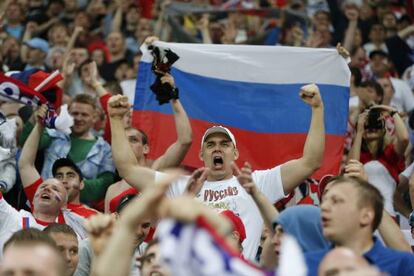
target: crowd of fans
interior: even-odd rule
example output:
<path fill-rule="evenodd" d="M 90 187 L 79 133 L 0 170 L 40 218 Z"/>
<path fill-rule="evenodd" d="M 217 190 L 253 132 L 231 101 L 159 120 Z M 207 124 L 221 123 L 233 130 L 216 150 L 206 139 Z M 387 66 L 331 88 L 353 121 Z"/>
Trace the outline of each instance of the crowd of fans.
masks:
<path fill-rule="evenodd" d="M 293 237 L 301 250 L 308 275 L 414 275 L 414 124 L 414 2 L 410 0 L 239 0 L 164 1 L 160 0 L 5 0 L 0 3 L 0 73 L 9 75 L 14 71 L 41 70 L 48 73 L 59 70 L 64 78 L 56 86 L 63 91 L 61 102 L 74 121 L 70 134 L 44 125 L 50 111 L 46 105 L 35 108 L 0 97 L 0 275 L 180 275 L 171 263 L 163 262 L 161 251 L 166 246 L 157 230 L 160 222 L 168 218 L 191 225 L 201 225 L 200 220 L 210 225 L 213 239 L 224 240 L 225 246 L 217 248 L 245 262 L 263 272 L 281 271 L 286 237 Z M 195 43 L 271 45 L 320 48 L 335 48 L 348 60 L 351 74 L 348 129 L 346 134 L 341 172 L 318 179 L 310 178 L 321 166 L 325 147 L 324 104 L 316 84 L 301 87 L 300 97 L 312 110 L 310 127 L 301 157 L 265 170 L 253 170 L 247 161 L 240 169 L 233 161 L 238 160 L 237 139 L 226 127 L 214 126 L 206 130 L 201 142 L 200 157 L 205 166 L 186 174 L 178 169 L 193 142 L 190 121 L 178 97 L 171 100 L 177 140 L 154 160 L 149 160 L 150 143 L 146 134 L 131 122 L 131 107 L 141 55 L 140 46 L 152 44 L 156 37 L 163 41 Z M 173 75 L 166 73 L 159 80 L 173 92 L 176 88 Z M 200 268 L 188 267 L 189 275 L 210 275 Z M 215 259 L 202 259 L 203 266 L 214 266 Z"/>

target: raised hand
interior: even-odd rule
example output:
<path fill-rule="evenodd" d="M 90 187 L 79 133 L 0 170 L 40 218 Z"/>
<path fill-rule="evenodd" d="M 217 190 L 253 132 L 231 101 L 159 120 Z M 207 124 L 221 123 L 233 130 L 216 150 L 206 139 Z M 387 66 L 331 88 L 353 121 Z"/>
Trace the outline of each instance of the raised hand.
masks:
<path fill-rule="evenodd" d="M 368 181 L 368 178 L 366 174 L 365 173 L 363 165 L 360 161 L 353 159 L 351 159 L 346 165 L 344 169 L 345 173 L 344 174 L 345 176 L 358 178 L 363 180 Z"/>
<path fill-rule="evenodd" d="M 35 114 L 36 122 L 41 125 L 43 125 L 43 123 L 46 117 L 48 112 L 48 108 L 46 104 L 42 104 L 36 111 Z"/>
<path fill-rule="evenodd" d="M 175 88 L 175 82 L 173 76 L 168 73 L 160 72 L 163 74 L 165 74 L 160 78 L 162 79 L 160 79 L 163 84 L 166 83 L 167 83 L 173 88 Z M 161 71 L 156 71 L 159 72 Z"/>
<path fill-rule="evenodd" d="M 150 36 L 146 38 L 145 37 L 144 43 L 149 46 L 150 44 L 151 46 L 154 42 L 159 40 L 159 38 L 155 36 Z"/>
<path fill-rule="evenodd" d="M 206 180 L 210 170 L 211 169 L 203 167 L 194 171 L 191 176 L 187 184 L 186 190 L 186 194 L 187 194 L 194 197 L 197 196 L 201 189 L 205 180 Z"/>
<path fill-rule="evenodd" d="M 108 102 L 108 113 L 110 117 L 122 119 L 126 113 L 130 111 L 131 106 L 128 101 L 128 97 L 127 96 L 119 95 L 115 95 L 110 98 Z"/>
<path fill-rule="evenodd" d="M 93 251 L 96 256 L 100 255 L 104 249 L 110 237 L 111 237 L 116 220 L 114 215 L 104 214 L 98 214 L 89 218 L 85 223 L 85 227 L 89 234 L 89 237 Z"/>
<path fill-rule="evenodd" d="M 315 84 L 307 84 L 309 85 L 302 86 L 299 94 L 303 101 L 309 105 L 313 108 L 319 107 L 323 106 L 323 104 L 319 89 L 317 85 Z"/>
<path fill-rule="evenodd" d="M 355 6 L 349 6 L 345 8 L 345 15 L 349 21 L 357 21 L 359 16 L 359 11 L 357 7 Z"/>
<path fill-rule="evenodd" d="M 98 84 L 98 79 L 97 66 L 95 61 L 92 61 L 92 62 L 86 65 L 87 69 L 87 73 L 85 77 L 84 78 L 85 83 L 89 86 L 94 87 Z"/>
<path fill-rule="evenodd" d="M 340 44 L 342 43 L 338 43 L 336 47 L 338 54 L 342 56 L 344 59 L 348 59 L 350 57 L 350 53 Z"/>
<path fill-rule="evenodd" d="M 246 190 L 246 192 L 253 196 L 258 192 L 258 191 L 257 187 L 252 178 L 252 170 L 251 165 L 247 162 L 246 161 L 241 169 L 237 168 L 239 167 L 234 163 L 232 164 L 233 172 L 234 174 L 237 178 L 242 187 Z"/>

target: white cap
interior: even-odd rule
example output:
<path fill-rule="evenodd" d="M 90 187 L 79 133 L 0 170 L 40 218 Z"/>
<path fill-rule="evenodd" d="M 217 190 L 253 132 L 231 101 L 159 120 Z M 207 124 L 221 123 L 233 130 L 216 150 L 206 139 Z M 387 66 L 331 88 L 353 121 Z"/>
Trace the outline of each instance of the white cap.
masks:
<path fill-rule="evenodd" d="M 202 148 L 203 144 L 209 135 L 216 133 L 222 133 L 229 137 L 232 142 L 236 148 L 236 141 L 234 136 L 231 131 L 227 128 L 222 126 L 214 126 L 209 128 L 208 128 L 204 134 L 201 141 L 201 146 Z"/>

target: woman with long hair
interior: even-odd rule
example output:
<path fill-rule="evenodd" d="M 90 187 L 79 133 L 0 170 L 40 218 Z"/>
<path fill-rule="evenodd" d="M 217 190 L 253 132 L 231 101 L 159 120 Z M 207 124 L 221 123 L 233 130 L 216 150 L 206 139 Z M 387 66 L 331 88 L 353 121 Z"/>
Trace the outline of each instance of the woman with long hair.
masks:
<path fill-rule="evenodd" d="M 404 153 L 409 141 L 408 131 L 402 119 L 397 111 L 392 107 L 384 105 L 375 105 L 365 112 L 359 115 L 356 135 L 351 149 L 348 158 L 359 160 L 363 163 L 369 182 L 380 190 L 385 200 L 385 209 L 389 212 L 391 216 L 395 216 L 393 201 L 394 194 L 398 181 L 398 177 L 404 168 Z M 393 133 L 389 133 L 387 125 L 390 122 L 394 124 Z"/>

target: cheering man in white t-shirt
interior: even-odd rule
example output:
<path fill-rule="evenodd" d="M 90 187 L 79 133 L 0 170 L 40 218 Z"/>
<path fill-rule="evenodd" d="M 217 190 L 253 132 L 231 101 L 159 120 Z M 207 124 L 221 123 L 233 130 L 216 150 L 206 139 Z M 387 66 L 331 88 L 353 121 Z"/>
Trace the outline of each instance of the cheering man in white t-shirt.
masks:
<path fill-rule="evenodd" d="M 243 255 L 249 259 L 254 259 L 259 244 L 263 222 L 259 211 L 250 195 L 246 193 L 233 174 L 232 163 L 239 158 L 235 137 L 227 128 L 220 126 L 214 126 L 206 130 L 201 142 L 200 158 L 204 163 L 206 169 L 198 181 L 202 181 L 202 186 L 196 197 L 206 204 L 216 208 L 231 210 L 240 216 L 246 228 L 246 238 L 243 244 Z M 294 190 L 300 184 L 320 167 L 323 157 L 325 141 L 324 116 L 324 109 L 318 86 L 311 84 L 301 88 L 300 93 L 302 100 L 312 108 L 312 116 L 310 128 L 306 141 L 302 157 L 267 170 L 254 171 L 252 176 L 259 189 L 266 195 L 271 202 L 275 202 Z M 147 185 L 153 184 L 163 174 L 150 169 L 139 166 L 128 143 L 122 122 L 122 117 L 130 108 L 127 97 L 117 95 L 110 98 L 108 105 L 112 134 L 112 146 L 113 158 L 120 175 L 131 185 L 143 191 Z M 185 192 L 189 181 L 195 181 L 188 176 L 184 176 L 172 184 L 167 193 L 172 198 Z"/>

